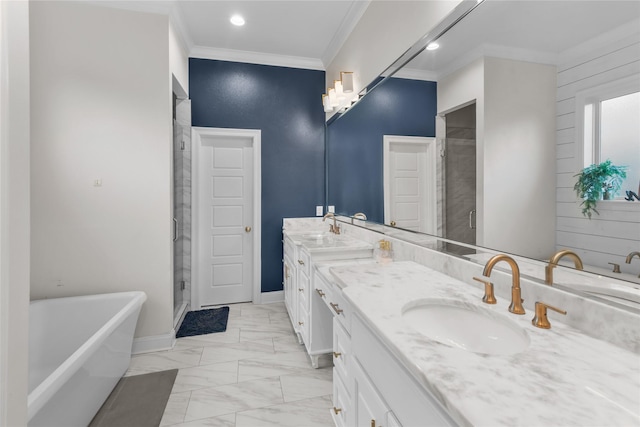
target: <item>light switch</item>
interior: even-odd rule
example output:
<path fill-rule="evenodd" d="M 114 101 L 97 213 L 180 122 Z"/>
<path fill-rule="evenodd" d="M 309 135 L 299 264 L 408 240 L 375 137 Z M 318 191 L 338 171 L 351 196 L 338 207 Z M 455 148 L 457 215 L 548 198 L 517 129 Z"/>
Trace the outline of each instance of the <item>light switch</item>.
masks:
<path fill-rule="evenodd" d="M 323 216 L 323 206 L 316 206 L 316 216 Z"/>
<path fill-rule="evenodd" d="M 328 206 L 328 212 L 333 213 L 335 213 L 335 206 Z"/>

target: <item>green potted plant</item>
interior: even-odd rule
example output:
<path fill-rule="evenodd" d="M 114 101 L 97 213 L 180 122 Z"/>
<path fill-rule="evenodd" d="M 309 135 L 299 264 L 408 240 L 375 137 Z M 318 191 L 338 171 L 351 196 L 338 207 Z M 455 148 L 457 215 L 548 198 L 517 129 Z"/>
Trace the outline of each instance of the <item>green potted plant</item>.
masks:
<path fill-rule="evenodd" d="M 609 159 L 605 161 L 599 164 L 593 164 L 585 168 L 579 173 L 573 176 L 579 177 L 574 187 L 579 198 L 583 199 L 582 206 L 582 214 L 590 219 L 592 215 L 592 211 L 599 215 L 599 213 L 596 209 L 597 201 L 612 199 L 620 190 L 621 185 L 626 176 L 626 166 L 614 166 Z"/>

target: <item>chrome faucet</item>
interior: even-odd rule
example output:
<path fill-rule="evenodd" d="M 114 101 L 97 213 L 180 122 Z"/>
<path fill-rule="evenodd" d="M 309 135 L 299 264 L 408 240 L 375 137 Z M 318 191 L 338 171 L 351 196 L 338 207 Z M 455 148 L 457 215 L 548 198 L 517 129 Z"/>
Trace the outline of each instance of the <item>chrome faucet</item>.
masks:
<path fill-rule="evenodd" d="M 632 259 L 634 256 L 638 256 L 639 259 L 640 257 L 640 252 L 636 251 L 629 253 L 627 257 L 626 258 L 625 262 L 628 264 L 630 264 Z M 638 276 L 640 279 L 640 274 Z"/>
<path fill-rule="evenodd" d="M 511 268 L 512 272 L 512 300 L 508 310 L 512 313 L 521 315 L 526 313 L 522 303 L 523 301 L 521 296 L 520 277 L 520 273 L 519 268 L 515 260 L 507 255 L 503 254 L 499 254 L 492 257 L 486 264 L 483 271 L 483 276 L 490 277 L 493 268 L 498 262 L 503 261 L 507 262 Z"/>
<path fill-rule="evenodd" d="M 333 223 L 330 227 L 330 232 L 336 234 L 340 234 L 340 229 L 338 225 L 337 224 L 335 214 L 331 212 L 325 214 L 322 220 L 323 222 L 328 218 L 333 218 Z"/>
<path fill-rule="evenodd" d="M 583 264 L 579 256 L 574 252 L 566 249 L 557 252 L 552 256 L 548 264 L 545 268 L 545 283 L 551 285 L 553 284 L 553 268 L 555 268 L 560 260 L 562 258 L 566 256 L 573 259 L 576 269 L 583 270 Z"/>

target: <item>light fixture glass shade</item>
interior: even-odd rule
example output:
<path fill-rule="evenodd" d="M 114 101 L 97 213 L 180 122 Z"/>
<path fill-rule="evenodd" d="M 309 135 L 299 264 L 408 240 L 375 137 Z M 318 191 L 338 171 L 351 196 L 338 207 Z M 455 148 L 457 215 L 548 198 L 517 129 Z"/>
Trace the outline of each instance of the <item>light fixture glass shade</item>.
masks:
<path fill-rule="evenodd" d="M 344 93 L 352 93 L 354 89 L 353 74 L 353 72 L 342 72 L 340 73 L 341 77 L 342 89 Z"/>
<path fill-rule="evenodd" d="M 336 92 L 334 88 L 329 88 L 328 91 L 328 95 L 330 102 L 331 107 L 337 107 L 339 104 L 339 102 L 337 98 Z"/>
<path fill-rule="evenodd" d="M 243 17 L 240 15 L 236 14 L 232 16 L 231 15 L 230 21 L 233 25 L 237 26 L 241 26 L 245 25 L 245 21 Z"/>
<path fill-rule="evenodd" d="M 330 112 L 334 109 L 332 108 L 330 103 L 329 96 L 325 94 L 323 94 L 322 97 L 322 101 L 324 109 L 324 112 Z"/>
<path fill-rule="evenodd" d="M 341 101 L 345 99 L 345 95 L 344 97 L 342 82 L 339 80 L 335 80 L 334 83 L 334 88 L 336 92 L 336 95 L 339 101 Z"/>

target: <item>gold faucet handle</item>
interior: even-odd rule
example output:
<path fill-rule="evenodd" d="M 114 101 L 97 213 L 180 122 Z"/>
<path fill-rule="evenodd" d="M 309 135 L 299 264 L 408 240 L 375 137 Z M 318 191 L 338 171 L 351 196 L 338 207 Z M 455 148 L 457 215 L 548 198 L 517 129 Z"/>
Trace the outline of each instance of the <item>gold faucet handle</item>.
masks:
<path fill-rule="evenodd" d="M 552 328 L 547 316 L 547 309 L 551 309 L 561 314 L 566 315 L 567 313 L 566 311 L 539 301 L 535 302 L 535 315 L 532 320 L 532 324 L 539 328 L 548 329 Z"/>
<path fill-rule="evenodd" d="M 476 277 L 473 277 L 473 279 L 484 284 L 484 290 L 485 292 L 482 301 L 488 304 L 496 304 L 497 302 L 494 293 L 494 287 L 493 283 L 488 280 Z"/>
<path fill-rule="evenodd" d="M 616 273 L 621 273 L 620 266 L 619 264 L 610 262 L 608 264 L 613 266 L 613 272 Z"/>

